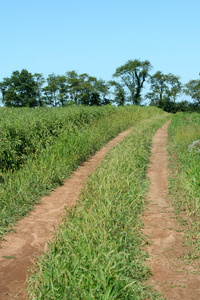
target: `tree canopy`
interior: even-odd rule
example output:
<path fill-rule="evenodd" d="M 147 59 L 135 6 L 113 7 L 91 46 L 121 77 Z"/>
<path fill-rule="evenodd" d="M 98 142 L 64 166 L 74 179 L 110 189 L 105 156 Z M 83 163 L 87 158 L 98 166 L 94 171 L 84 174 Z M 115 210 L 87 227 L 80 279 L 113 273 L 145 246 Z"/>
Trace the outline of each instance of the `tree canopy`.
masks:
<path fill-rule="evenodd" d="M 150 81 L 150 88 L 151 92 L 147 93 L 145 97 L 151 101 L 150 104 L 164 109 L 168 111 L 170 111 L 172 106 L 172 101 L 174 105 L 179 94 L 181 93 L 182 89 L 182 85 L 180 81 L 180 77 L 174 75 L 170 73 L 168 74 L 164 74 L 160 71 L 157 71 L 154 75 L 150 76 L 149 83 Z"/>
<path fill-rule="evenodd" d="M 163 74 L 160 70 L 151 76 L 149 71 L 153 68 L 148 60 L 143 61 L 136 59 L 134 60 L 129 60 L 124 64 L 117 68 L 113 75 L 113 79 L 108 82 L 100 78 L 99 79 L 86 73 L 78 74 L 76 70 L 68 71 L 63 75 L 57 75 L 53 73 L 49 74 L 46 79 L 39 73 L 32 74 L 25 69 L 18 71 L 13 71 L 10 77 L 4 78 L 0 84 L 0 91 L 2 96 L 0 99 L 5 106 L 24 107 L 50 106 L 85 105 L 93 105 L 100 106 L 113 103 L 119 106 L 127 105 L 131 104 L 136 105 L 141 105 L 144 99 L 150 100 L 150 105 L 154 105 L 167 111 L 188 110 L 200 110 L 200 79 L 191 80 L 184 85 L 180 82 L 180 77 L 171 73 Z M 183 93 L 190 96 L 194 103 L 184 100 L 180 103 L 176 99 Z M 145 83 L 150 84 L 150 91 L 143 97 L 142 92 Z"/>
<path fill-rule="evenodd" d="M 2 94 L 2 102 L 7 106 L 23 107 L 26 106 L 31 107 L 35 107 L 39 105 L 41 99 L 40 98 L 40 89 L 43 83 L 43 78 L 41 74 L 35 74 L 33 75 L 30 73 L 25 69 L 24 68 L 21 72 L 17 71 L 13 72 L 10 78 L 4 78 L 4 80 L 0 83 L 0 87 Z"/>
<path fill-rule="evenodd" d="M 129 98 L 128 100 L 133 104 L 139 105 L 142 101 L 141 96 L 141 92 L 145 81 L 149 75 L 149 72 L 152 67 L 149 61 L 148 60 L 142 61 L 136 59 L 134 60 L 129 60 L 123 65 L 117 68 L 114 74 L 113 75 L 114 78 L 119 78 L 121 81 L 122 85 L 126 88 L 127 88 L 129 94 Z"/>
<path fill-rule="evenodd" d="M 184 92 L 188 95 L 190 95 L 193 100 L 199 105 L 200 105 L 200 79 L 196 79 L 198 80 L 192 80 L 188 82 L 185 86 Z M 200 76 L 200 73 L 199 74 Z"/>

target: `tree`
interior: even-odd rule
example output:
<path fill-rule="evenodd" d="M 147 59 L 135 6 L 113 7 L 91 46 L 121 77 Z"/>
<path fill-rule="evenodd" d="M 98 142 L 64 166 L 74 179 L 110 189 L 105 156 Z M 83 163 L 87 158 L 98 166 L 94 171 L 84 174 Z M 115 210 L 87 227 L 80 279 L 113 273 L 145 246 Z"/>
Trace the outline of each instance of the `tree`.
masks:
<path fill-rule="evenodd" d="M 167 81 L 170 86 L 170 93 L 173 99 L 174 104 L 175 102 L 177 97 L 182 91 L 182 85 L 180 81 L 180 77 L 178 76 L 172 75 L 174 74 L 169 73 L 167 76 Z"/>
<path fill-rule="evenodd" d="M 46 104 L 54 107 L 58 105 L 57 97 L 58 89 L 56 77 L 57 76 L 53 73 L 48 75 L 47 80 L 48 85 L 44 87 L 43 92 L 44 90 L 44 99 Z"/>
<path fill-rule="evenodd" d="M 178 95 L 181 93 L 182 89 L 182 85 L 179 80 L 181 78 L 170 73 L 166 75 L 161 72 L 162 71 L 157 71 L 155 74 L 150 77 L 150 84 L 151 84 L 150 88 L 151 92 L 147 93 L 145 97 L 146 98 L 151 100 L 151 105 L 154 105 L 167 111 L 168 111 L 173 108 L 174 108 L 175 101 Z"/>
<path fill-rule="evenodd" d="M 113 77 L 118 78 L 120 78 L 122 83 L 123 87 L 126 87 L 130 95 L 130 99 L 133 105 L 134 104 L 138 105 L 142 102 L 141 96 L 141 92 L 145 81 L 148 77 L 149 76 L 149 72 L 152 67 L 149 61 L 148 60 L 142 61 L 141 61 L 137 59 L 133 60 L 128 60 L 128 62 L 123 65 L 122 66 L 117 68 L 115 74 L 114 72 Z"/>
<path fill-rule="evenodd" d="M 160 107 L 161 103 L 162 105 L 164 95 L 166 95 L 168 90 L 168 84 L 167 86 L 168 80 L 167 75 L 164 75 L 161 71 L 157 71 L 155 74 L 150 77 L 150 85 L 151 83 L 150 90 L 153 92 L 150 92 L 144 97 L 151 100 L 151 104 L 156 104 Z"/>
<path fill-rule="evenodd" d="M 2 94 L 2 102 L 7 106 L 23 107 L 26 106 L 30 107 L 34 107 L 38 106 L 39 97 L 39 91 L 43 83 L 42 79 L 40 82 L 39 77 L 41 80 L 42 76 L 41 74 L 35 74 L 33 75 L 30 73 L 25 69 L 24 68 L 21 72 L 17 71 L 13 72 L 10 78 L 4 78 L 2 82 L 0 83 L 0 87 Z"/>
<path fill-rule="evenodd" d="M 80 80 L 78 75 L 76 71 L 73 70 L 66 73 L 66 78 L 67 86 L 70 96 L 71 101 L 75 101 L 74 102 L 76 106 L 78 103 L 78 97 L 80 90 Z"/>
<path fill-rule="evenodd" d="M 35 88 L 36 99 L 39 106 L 43 106 L 43 98 L 42 93 L 43 95 L 43 89 L 42 87 L 45 82 L 45 80 L 42 74 L 38 73 L 35 73 L 34 76 L 36 85 Z"/>
<path fill-rule="evenodd" d="M 58 92 L 57 99 L 59 105 L 64 106 L 66 104 L 69 97 L 68 93 L 68 89 L 66 76 L 63 76 L 57 75 L 56 79 Z"/>
<path fill-rule="evenodd" d="M 111 103 L 111 101 L 108 97 L 109 95 L 109 91 L 110 87 L 108 83 L 105 80 L 101 79 L 96 79 L 94 82 L 93 88 L 94 86 L 95 93 L 99 94 L 100 101 L 100 105 L 106 105 Z"/>
<path fill-rule="evenodd" d="M 185 85 L 184 93 L 191 96 L 192 99 L 198 104 L 200 104 L 200 79 L 196 79 L 198 80 L 191 80 L 186 84 Z M 200 73 L 199 74 L 200 76 Z"/>
<path fill-rule="evenodd" d="M 115 81 L 111 81 L 109 82 L 110 86 L 114 87 L 114 93 L 113 91 L 114 97 L 114 102 L 119 106 L 124 106 L 126 103 L 126 93 L 123 86 L 119 83 Z"/>
<path fill-rule="evenodd" d="M 74 71 L 70 71 L 72 72 L 67 72 L 67 79 L 68 91 L 70 95 L 71 100 L 72 100 L 77 104 L 90 105 L 95 105 L 99 106 L 101 105 L 108 104 L 109 100 L 105 97 L 108 95 L 109 91 L 109 87 L 107 83 L 103 80 L 101 79 L 98 80 L 95 76 L 90 76 L 86 73 L 84 73 L 79 75 Z"/>

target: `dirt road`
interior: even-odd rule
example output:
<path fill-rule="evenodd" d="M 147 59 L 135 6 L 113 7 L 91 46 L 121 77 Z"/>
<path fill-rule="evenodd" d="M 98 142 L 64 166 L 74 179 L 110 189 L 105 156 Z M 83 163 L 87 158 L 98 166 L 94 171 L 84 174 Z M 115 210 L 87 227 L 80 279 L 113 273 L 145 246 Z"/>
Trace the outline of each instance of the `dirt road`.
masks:
<path fill-rule="evenodd" d="M 81 189 L 88 176 L 92 173 L 108 151 L 124 138 L 131 131 L 129 130 L 120 134 L 99 151 L 81 166 L 78 169 L 71 177 L 71 178 L 65 181 L 64 185 L 55 190 L 51 195 L 43 198 L 40 205 L 36 206 L 34 211 L 27 217 L 24 218 L 17 224 L 15 232 L 7 235 L 5 240 L 0 245 L 0 299 L 25 299 L 25 283 L 27 276 L 27 271 L 31 266 L 31 260 L 42 251 L 47 250 L 47 242 L 52 238 L 55 228 L 60 222 L 65 210 L 65 206 L 69 208 L 75 204 L 78 199 Z"/>
<path fill-rule="evenodd" d="M 200 270 L 197 264 L 186 264 L 183 259 L 183 254 L 189 250 L 186 248 L 183 234 L 184 227 L 179 224 L 176 219 L 173 210 L 168 194 L 167 186 L 168 184 L 167 177 L 168 177 L 166 144 L 167 142 L 167 129 L 169 122 L 167 122 L 163 127 L 158 130 L 153 139 L 153 146 L 151 159 L 149 167 L 148 174 L 150 181 L 150 190 L 147 198 L 150 202 L 144 215 L 143 220 L 145 225 L 143 233 L 148 236 L 149 244 L 146 248 L 150 255 L 148 265 L 151 269 L 153 274 L 149 281 L 150 284 L 163 294 L 168 299 L 196 300 L 200 299 Z"/>

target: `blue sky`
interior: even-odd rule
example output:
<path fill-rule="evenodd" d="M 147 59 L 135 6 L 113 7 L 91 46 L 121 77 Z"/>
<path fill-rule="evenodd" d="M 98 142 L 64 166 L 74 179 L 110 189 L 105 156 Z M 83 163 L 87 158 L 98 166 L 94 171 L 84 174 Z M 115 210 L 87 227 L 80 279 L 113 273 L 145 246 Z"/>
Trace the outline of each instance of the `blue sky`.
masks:
<path fill-rule="evenodd" d="M 17 0 L 0 0 L 0 81 L 5 77 L 9 77 L 13 71 L 25 68 L 32 73 L 41 73 L 46 77 L 51 73 L 62 75 L 68 71 L 75 70 L 79 73 L 87 73 L 92 76 L 106 80 L 110 80 L 116 69 L 130 59 L 149 60 L 153 67 L 151 74 L 159 70 L 165 73 L 172 73 L 181 77 L 182 83 L 187 83 L 190 79 L 199 79 L 200 65 L 200 0 L 194 0 L 103 0 L 99 1 L 95 0 L 59 0 L 55 1 L 49 0 L 37 0 L 33 1 Z"/>

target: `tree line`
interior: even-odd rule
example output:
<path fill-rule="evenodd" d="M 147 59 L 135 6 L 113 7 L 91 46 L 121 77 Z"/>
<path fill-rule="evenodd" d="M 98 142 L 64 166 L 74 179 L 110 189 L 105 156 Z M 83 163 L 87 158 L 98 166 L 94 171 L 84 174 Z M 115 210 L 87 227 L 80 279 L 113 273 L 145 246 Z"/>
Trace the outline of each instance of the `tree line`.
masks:
<path fill-rule="evenodd" d="M 25 69 L 18 71 L 14 71 L 11 76 L 5 78 L 0 82 L 1 100 L 4 105 L 8 107 L 12 106 L 17 107 L 58 106 L 77 105 L 81 104 L 90 106 L 94 105 L 99 106 L 114 103 L 119 106 L 128 105 L 141 105 L 143 100 L 146 99 L 150 101 L 150 104 L 161 108 L 165 110 L 174 112 L 178 110 L 196 110 L 200 108 L 200 79 L 190 80 L 187 84 L 183 85 L 180 80 L 180 77 L 172 74 L 163 74 L 160 70 L 151 76 L 150 73 L 152 66 L 148 60 L 143 61 L 137 59 L 133 60 L 129 60 L 124 64 L 117 68 L 110 81 L 106 81 L 84 73 L 79 75 L 75 70 L 66 72 L 65 75 L 56 75 L 52 73 L 45 79 L 42 74 L 38 73 L 32 74 Z M 176 99 L 183 93 L 192 97 L 193 103 L 185 101 L 177 103 Z M 142 97 L 143 87 L 147 82 L 150 86 L 149 91 L 146 95 Z"/>

